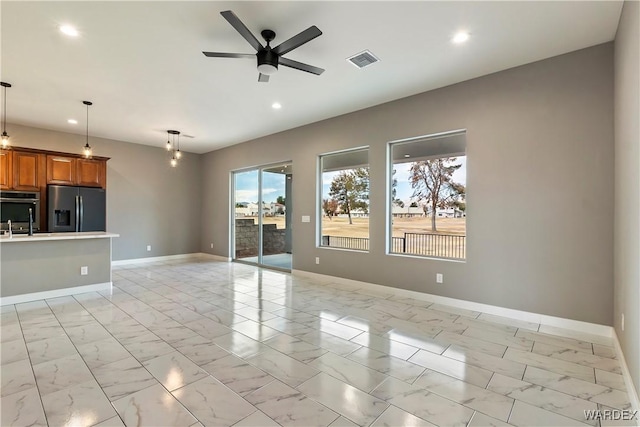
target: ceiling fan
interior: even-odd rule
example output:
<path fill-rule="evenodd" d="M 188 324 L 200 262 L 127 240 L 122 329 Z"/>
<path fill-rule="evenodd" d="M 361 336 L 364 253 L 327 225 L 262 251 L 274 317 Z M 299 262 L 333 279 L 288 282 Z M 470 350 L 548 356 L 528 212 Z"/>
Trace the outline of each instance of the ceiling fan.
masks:
<path fill-rule="evenodd" d="M 266 43 L 264 47 L 251 32 L 235 14 L 231 10 L 221 12 L 221 14 L 247 41 L 257 52 L 256 54 L 229 53 L 213 52 L 202 52 L 205 56 L 209 57 L 232 58 L 257 58 L 257 66 L 259 73 L 258 82 L 268 82 L 271 74 L 275 73 L 280 65 L 318 75 L 322 74 L 325 70 L 320 68 L 286 58 L 281 56 L 323 34 L 316 26 L 312 26 L 275 47 L 270 47 L 270 42 L 274 40 L 277 34 L 274 31 L 267 29 L 260 32 Z"/>

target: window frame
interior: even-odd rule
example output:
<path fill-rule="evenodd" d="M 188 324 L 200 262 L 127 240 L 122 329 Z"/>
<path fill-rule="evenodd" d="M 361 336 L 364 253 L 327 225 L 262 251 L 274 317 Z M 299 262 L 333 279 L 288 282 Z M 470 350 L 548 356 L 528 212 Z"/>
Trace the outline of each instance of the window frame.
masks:
<path fill-rule="evenodd" d="M 429 140 L 460 135 L 465 135 L 465 144 L 464 157 L 468 159 L 467 148 L 467 130 L 463 128 L 453 130 L 400 139 L 387 142 L 386 147 L 386 201 L 385 218 L 386 222 L 385 249 L 385 255 L 419 259 L 462 263 L 466 263 L 467 259 L 467 243 L 468 231 L 465 219 L 465 258 L 460 258 L 438 257 L 438 256 L 396 252 L 393 252 L 393 210 L 392 189 L 394 176 L 393 171 L 395 167 L 393 159 L 393 148 L 398 145 L 416 143 Z M 448 156 L 461 157 L 462 155 L 458 153 L 451 152 L 443 155 L 435 155 L 429 158 L 437 159 Z M 465 192 L 465 203 L 468 198 Z M 466 181 L 464 189 L 468 188 Z"/>
<path fill-rule="evenodd" d="M 369 249 L 356 249 L 327 246 L 322 244 L 322 222 L 324 217 L 323 204 L 323 158 L 330 156 L 359 151 L 367 151 L 367 167 L 371 172 L 370 160 L 370 146 L 366 145 L 318 154 L 316 161 L 317 170 L 316 177 L 317 186 L 316 209 L 316 248 L 320 249 L 335 250 L 362 253 L 370 253 L 371 225 L 369 221 L 368 228 Z M 368 214 L 370 219 L 372 210 L 371 207 L 371 180 L 369 180 L 369 205 Z"/>

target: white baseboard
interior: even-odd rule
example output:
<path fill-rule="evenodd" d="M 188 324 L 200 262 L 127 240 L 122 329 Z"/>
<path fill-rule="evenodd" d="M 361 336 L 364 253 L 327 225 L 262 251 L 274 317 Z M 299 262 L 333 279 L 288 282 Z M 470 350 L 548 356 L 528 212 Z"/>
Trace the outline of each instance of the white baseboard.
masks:
<path fill-rule="evenodd" d="M 149 257 L 145 258 L 129 259 L 122 260 L 112 261 L 112 266 L 120 266 L 133 264 L 144 263 L 150 263 L 154 262 L 176 260 L 185 259 L 196 258 L 200 257 L 201 253 L 190 253 L 188 254 L 182 254 L 163 256 Z"/>
<path fill-rule="evenodd" d="M 227 262 L 231 262 L 231 258 L 207 253 L 198 253 L 199 257 L 205 259 L 209 259 L 217 261 Z"/>
<path fill-rule="evenodd" d="M 167 261 L 175 260 L 188 259 L 200 258 L 209 259 L 218 261 L 229 262 L 230 258 L 220 256 L 206 253 L 198 252 L 200 253 L 193 253 L 162 256 L 122 260 L 112 261 L 112 266 L 122 266 L 135 264 L 148 263 Z"/>
<path fill-rule="evenodd" d="M 631 411 L 638 411 L 638 414 L 640 414 L 640 400 L 638 392 L 633 381 L 617 335 L 614 328 L 613 335 L 617 357 L 620 362 L 622 373 L 630 400 L 631 406 Z M 636 419 L 636 425 L 640 426 L 640 415 L 638 415 L 638 419 Z"/>
<path fill-rule="evenodd" d="M 103 283 L 95 284 L 45 291 L 19 295 L 4 297 L 0 298 L 0 305 L 7 305 L 23 303 L 38 300 L 58 297 L 90 292 L 94 292 L 108 290 L 112 289 L 112 282 L 107 282 Z"/>
<path fill-rule="evenodd" d="M 379 293 L 411 298 L 451 306 L 519 320 L 547 325 L 607 337 L 613 337 L 613 328 L 608 326 L 524 311 L 464 300 L 386 286 L 374 284 L 299 270 L 292 270 L 293 275 L 312 278 L 322 282 L 331 282 L 348 286 L 354 289 L 369 289 Z"/>

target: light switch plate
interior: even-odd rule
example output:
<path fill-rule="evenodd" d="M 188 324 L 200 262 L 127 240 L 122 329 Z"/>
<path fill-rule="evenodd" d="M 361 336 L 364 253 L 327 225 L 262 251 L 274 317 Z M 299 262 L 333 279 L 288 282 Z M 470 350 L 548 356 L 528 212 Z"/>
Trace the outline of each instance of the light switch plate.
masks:
<path fill-rule="evenodd" d="M 310 216 L 308 215 L 303 215 L 302 218 L 302 222 L 305 223 L 309 223 L 310 221 Z"/>
<path fill-rule="evenodd" d="M 83 275 L 88 275 L 88 266 L 82 266 L 80 270 L 80 274 Z"/>

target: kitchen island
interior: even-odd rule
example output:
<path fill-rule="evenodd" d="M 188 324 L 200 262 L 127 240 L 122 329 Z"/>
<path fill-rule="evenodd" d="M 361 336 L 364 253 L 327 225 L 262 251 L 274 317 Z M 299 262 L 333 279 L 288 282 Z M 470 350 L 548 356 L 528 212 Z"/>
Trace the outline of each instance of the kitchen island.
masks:
<path fill-rule="evenodd" d="M 111 256 L 112 238 L 120 236 L 117 234 L 106 232 L 70 232 L 66 233 L 39 233 L 32 236 L 18 234 L 11 237 L 5 236 L 0 237 L 0 305 L 12 304 L 79 293 L 110 289 L 112 284 L 111 273 Z"/>

